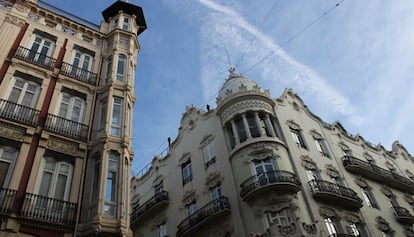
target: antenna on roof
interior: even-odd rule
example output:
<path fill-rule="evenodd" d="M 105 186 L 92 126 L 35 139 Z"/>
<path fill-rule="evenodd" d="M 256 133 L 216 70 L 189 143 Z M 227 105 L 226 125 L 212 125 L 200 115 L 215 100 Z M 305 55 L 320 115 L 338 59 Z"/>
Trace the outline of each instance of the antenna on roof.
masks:
<path fill-rule="evenodd" d="M 232 67 L 232 66 L 229 56 L 228 52 L 226 47 L 224 46 L 225 51 L 227 59 L 228 62 L 230 67 Z"/>

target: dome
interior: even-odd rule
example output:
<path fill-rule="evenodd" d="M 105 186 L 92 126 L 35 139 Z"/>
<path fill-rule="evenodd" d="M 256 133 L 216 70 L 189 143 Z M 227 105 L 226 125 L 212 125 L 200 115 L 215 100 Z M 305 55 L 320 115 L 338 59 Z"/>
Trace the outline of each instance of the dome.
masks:
<path fill-rule="evenodd" d="M 260 88 L 258 84 L 254 81 L 240 74 L 236 73 L 234 68 L 230 68 L 230 71 L 229 69 L 230 74 L 228 78 L 220 90 L 218 94 L 218 96 L 217 100 L 219 101 L 223 101 L 236 94 L 240 92 L 255 91 L 260 91 Z"/>

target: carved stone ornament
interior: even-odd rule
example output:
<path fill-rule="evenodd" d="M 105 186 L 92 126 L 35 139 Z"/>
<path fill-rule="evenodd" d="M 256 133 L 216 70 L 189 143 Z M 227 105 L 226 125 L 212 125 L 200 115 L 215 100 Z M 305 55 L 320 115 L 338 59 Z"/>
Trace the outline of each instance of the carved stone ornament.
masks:
<path fill-rule="evenodd" d="M 302 223 L 302 227 L 305 231 L 307 233 L 310 235 L 316 235 L 317 231 L 317 228 L 315 224 L 314 223 L 310 224 L 308 224 L 304 222 Z"/>
<path fill-rule="evenodd" d="M 389 170 L 395 170 L 395 167 L 391 162 L 387 161 L 386 160 L 385 165 Z"/>
<path fill-rule="evenodd" d="M 292 102 L 294 103 L 291 103 L 294 110 L 299 111 L 300 111 L 300 107 L 296 102 Z"/>
<path fill-rule="evenodd" d="M 195 197 L 196 191 L 195 189 L 190 189 L 192 190 L 187 190 L 183 195 L 182 202 L 185 203 L 186 203 Z"/>
<path fill-rule="evenodd" d="M 378 215 L 375 219 L 377 223 L 376 225 L 379 230 L 384 232 L 386 233 L 392 230 L 389 225 L 389 224 L 383 217 L 379 216 Z"/>
<path fill-rule="evenodd" d="M 10 126 L 6 124 L 2 123 L 0 123 L 0 136 L 3 137 L 19 141 L 23 141 L 25 130 L 25 129 L 15 126 Z"/>
<path fill-rule="evenodd" d="M 221 225 L 216 227 L 210 232 L 214 234 L 211 236 L 224 237 L 228 237 L 232 236 L 232 233 L 234 233 L 234 228 L 227 224 L 223 225 Z"/>
<path fill-rule="evenodd" d="M 373 161 L 374 160 L 372 156 L 366 152 L 365 151 L 363 155 L 364 157 L 367 161 Z"/>
<path fill-rule="evenodd" d="M 311 170 L 317 170 L 317 166 L 315 162 L 308 156 L 305 155 L 300 157 L 301 161 L 301 165 L 306 169 Z"/>
<path fill-rule="evenodd" d="M 275 156 L 273 150 L 271 148 L 265 147 L 263 145 L 263 147 L 255 149 L 249 153 L 248 152 L 248 156 L 252 158 L 252 159 L 259 160 L 265 159 L 270 157 L 274 157 Z"/>
<path fill-rule="evenodd" d="M 250 109 L 256 111 L 260 110 L 261 111 L 265 111 L 271 114 L 273 113 L 272 110 L 272 106 L 269 104 L 259 100 L 247 100 L 249 101 L 244 101 L 234 104 L 225 110 L 222 115 L 222 118 L 224 122 L 228 122 L 226 121 L 231 118 L 236 114 L 242 112 L 240 111 L 245 111 Z"/>
<path fill-rule="evenodd" d="M 299 130 L 301 130 L 299 125 L 295 122 L 293 121 L 295 120 L 287 120 L 286 122 L 288 126 L 292 129 Z"/>
<path fill-rule="evenodd" d="M 316 139 L 323 139 L 322 135 L 319 133 L 314 129 L 313 128 L 310 132 L 311 136 Z"/>
<path fill-rule="evenodd" d="M 394 195 L 390 189 L 388 187 L 384 186 L 383 186 L 381 190 L 384 194 L 385 195 L 388 197 L 393 196 Z"/>
<path fill-rule="evenodd" d="M 52 150 L 70 155 L 74 156 L 76 153 L 78 146 L 78 144 L 73 142 L 66 141 L 62 139 L 56 137 L 50 136 L 47 143 L 47 147 L 51 150 Z"/>
<path fill-rule="evenodd" d="M 414 178 L 414 174 L 410 171 L 407 169 L 406 172 L 407 176 L 411 179 Z"/>
<path fill-rule="evenodd" d="M 252 233 L 252 232 L 248 235 L 251 237 L 268 237 L 272 236 L 271 230 L 269 229 L 266 230 L 262 233 Z"/>
<path fill-rule="evenodd" d="M 218 171 L 213 171 L 215 172 L 210 172 L 207 174 L 205 184 L 206 186 L 210 186 L 211 184 L 220 180 L 220 172 Z"/>
<path fill-rule="evenodd" d="M 411 205 L 413 205 L 414 203 L 414 199 L 410 194 L 406 193 L 405 195 L 404 193 L 404 200 Z"/>
<path fill-rule="evenodd" d="M 290 236 L 296 233 L 297 228 L 295 223 L 289 223 L 291 224 L 283 225 L 279 225 L 278 228 L 279 233 L 283 236 Z"/>
<path fill-rule="evenodd" d="M 336 214 L 335 210 L 332 209 L 327 207 L 320 207 L 319 210 L 320 215 L 324 217 L 333 218 L 337 215 Z"/>
<path fill-rule="evenodd" d="M 359 186 L 362 188 L 367 188 L 368 186 L 367 182 L 360 177 L 357 178 L 353 181 Z"/>
<path fill-rule="evenodd" d="M 403 231 L 406 236 L 409 237 L 414 237 L 414 231 L 411 226 L 405 226 L 404 229 L 404 231 Z"/>
<path fill-rule="evenodd" d="M 361 219 L 358 215 L 351 213 L 345 213 L 343 214 L 343 218 L 346 222 L 353 223 L 361 223 Z"/>
<path fill-rule="evenodd" d="M 339 142 L 338 145 L 341 149 L 345 151 L 349 151 L 351 149 L 343 142 Z"/>
<path fill-rule="evenodd" d="M 286 202 L 284 203 L 280 203 L 274 204 L 268 207 L 267 208 L 265 212 L 279 212 L 284 209 L 290 209 L 292 205 L 291 204 L 291 203 Z"/>
<path fill-rule="evenodd" d="M 331 177 L 332 178 L 339 178 L 340 176 L 339 171 L 331 164 L 326 164 L 325 166 L 327 175 Z"/>
<path fill-rule="evenodd" d="M 213 141 L 214 137 L 212 134 L 208 134 L 206 135 L 205 135 L 200 143 L 200 148 L 202 148 L 207 145 Z"/>

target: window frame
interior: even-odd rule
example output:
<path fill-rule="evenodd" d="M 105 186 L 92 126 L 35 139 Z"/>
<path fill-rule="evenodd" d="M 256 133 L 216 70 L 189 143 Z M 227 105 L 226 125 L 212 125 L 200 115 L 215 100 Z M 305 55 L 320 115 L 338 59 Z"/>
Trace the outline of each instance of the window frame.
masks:
<path fill-rule="evenodd" d="M 361 191 L 361 194 L 365 202 L 370 208 L 374 208 L 379 209 L 379 206 L 370 188 L 368 187 L 360 187 Z"/>
<path fill-rule="evenodd" d="M 116 78 L 115 76 L 117 82 L 124 83 L 126 82 L 126 75 L 128 64 L 128 58 L 127 56 L 123 54 L 119 54 L 117 58 L 116 76 Z M 122 64 L 122 68 L 120 68 L 121 66 Z"/>
<path fill-rule="evenodd" d="M 13 103 L 27 107 L 34 108 L 32 109 L 36 108 L 37 101 L 40 93 L 41 88 L 40 84 L 34 81 L 26 79 L 21 77 L 15 76 L 13 76 L 12 82 L 10 88 L 9 86 L 8 98 L 7 100 Z M 30 105 L 27 105 L 23 103 L 27 94 L 27 93 L 31 93 L 32 97 L 30 101 Z M 17 98 L 17 101 L 13 101 L 12 98 L 13 92 L 14 94 L 15 89 L 19 94 Z M 30 91 L 30 86 L 34 86 L 36 90 L 34 91 Z M 23 83 L 23 86 L 19 87 L 18 82 Z"/>
<path fill-rule="evenodd" d="M 118 203 L 117 205 L 118 195 L 118 180 L 120 176 L 119 174 L 120 158 L 120 154 L 116 152 L 112 151 L 108 154 L 107 167 L 105 174 L 105 193 L 103 209 L 104 215 L 114 217 L 117 215 L 117 211 Z M 113 162 L 114 167 L 111 166 L 111 162 Z M 111 174 L 111 176 L 108 175 Z M 110 185 L 110 190 L 109 188 Z"/>
<path fill-rule="evenodd" d="M 297 144 L 298 147 L 305 149 L 307 149 L 307 146 L 304 138 L 302 133 L 300 129 L 290 128 L 290 132 L 294 143 Z"/>
<path fill-rule="evenodd" d="M 72 94 L 66 92 L 62 92 L 60 95 L 60 100 L 59 107 L 57 111 L 58 116 L 74 122 L 80 123 L 83 121 L 83 117 L 86 103 L 84 99 L 80 97 L 72 95 Z M 73 117 L 74 109 L 77 105 L 76 106 L 76 101 L 81 101 L 79 113 L 79 117 L 77 120 L 73 120 L 72 115 Z M 62 113 L 62 104 L 64 104 L 64 102 L 67 106 L 67 110 L 64 116 L 60 113 Z M 68 102 L 65 102 L 64 99 L 66 97 L 70 98 Z"/>
<path fill-rule="evenodd" d="M 202 149 L 203 156 L 205 167 L 206 168 L 208 168 L 211 164 L 215 163 L 216 157 L 216 151 L 214 141 L 210 141 L 210 142 L 203 146 Z"/>
<path fill-rule="evenodd" d="M 186 162 L 182 163 L 181 168 L 182 166 L 182 180 L 184 186 L 186 184 L 193 180 L 193 176 L 191 160 L 190 157 Z"/>
<path fill-rule="evenodd" d="M 0 162 L 8 163 L 7 171 L 6 172 L 3 179 L 3 183 L 0 183 L 0 188 L 6 188 L 9 186 L 17 160 L 19 154 L 19 150 L 17 148 L 9 146 L 4 145 L 0 145 Z M 4 158 L 4 156 L 5 150 L 13 151 L 14 153 L 13 157 L 12 157 L 9 159 Z"/>
<path fill-rule="evenodd" d="M 123 110 L 123 106 L 124 102 L 123 98 L 115 96 L 112 99 L 112 107 L 111 120 L 111 124 L 110 135 L 120 137 L 122 134 L 122 130 Z M 119 115 L 117 116 L 115 116 L 115 114 L 118 110 L 119 111 Z M 118 99 L 119 103 L 115 101 L 117 101 Z M 118 108 L 119 108 L 119 110 L 115 109 Z"/>

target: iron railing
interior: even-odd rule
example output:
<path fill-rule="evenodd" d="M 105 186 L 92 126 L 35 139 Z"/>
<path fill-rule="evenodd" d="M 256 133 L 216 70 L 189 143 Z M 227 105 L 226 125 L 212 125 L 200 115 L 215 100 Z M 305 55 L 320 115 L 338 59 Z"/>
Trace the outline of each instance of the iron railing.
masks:
<path fill-rule="evenodd" d="M 406 208 L 398 206 L 392 206 L 391 208 L 395 216 L 399 221 L 404 222 L 414 223 L 414 217 Z"/>
<path fill-rule="evenodd" d="M 376 165 L 359 159 L 351 156 L 344 156 L 343 159 L 343 164 L 346 169 L 350 171 L 354 171 L 361 175 L 369 177 L 379 182 L 384 182 L 387 184 L 396 188 L 402 189 L 405 191 L 409 191 L 410 193 L 414 193 L 414 183 L 410 179 L 380 167 Z"/>
<path fill-rule="evenodd" d="M 221 212 L 228 211 L 230 211 L 230 207 L 229 202 L 227 197 L 220 197 L 210 202 L 201 208 L 191 215 L 186 218 L 182 221 L 180 223 L 177 227 L 178 229 L 176 235 L 177 237 L 181 237 L 184 233 L 188 231 L 193 227 L 207 220 L 211 217 Z"/>
<path fill-rule="evenodd" d="M 88 126 L 65 118 L 50 114 L 48 114 L 47 117 L 45 125 L 45 130 L 66 136 L 75 139 L 82 141 L 86 141 L 87 139 L 88 130 Z"/>
<path fill-rule="evenodd" d="M 283 184 L 287 183 L 297 187 L 301 186 L 301 183 L 295 174 L 291 172 L 279 170 L 275 170 L 275 171 L 266 172 L 255 175 L 251 177 L 246 180 L 240 185 L 241 189 L 240 196 L 243 197 L 247 194 L 254 190 L 261 188 L 261 187 L 273 184 L 279 184 L 277 183 Z"/>
<path fill-rule="evenodd" d="M 52 69 L 55 65 L 56 61 L 57 60 L 44 54 L 39 53 L 36 51 L 19 46 L 15 54 L 15 57 L 28 62 L 48 69 Z"/>
<path fill-rule="evenodd" d="M 83 82 L 87 83 L 91 85 L 95 85 L 97 78 L 97 74 L 87 70 L 74 66 L 74 65 L 63 62 L 61 70 L 61 73 L 65 75 Z"/>
<path fill-rule="evenodd" d="M 24 201 L 23 206 L 20 212 L 20 216 L 25 217 L 32 219 L 50 222 L 59 224 L 70 225 L 74 225 L 76 221 L 77 204 L 69 202 L 48 197 L 42 196 L 35 194 L 26 193 Z"/>
<path fill-rule="evenodd" d="M 36 110 L 32 108 L 14 103 L 6 100 L 0 99 L 0 116 L 14 121 L 26 124 L 30 126 L 35 126 L 37 122 L 39 117 L 40 111 Z"/>
<path fill-rule="evenodd" d="M 310 186 L 312 194 L 314 195 L 321 192 L 325 192 L 337 195 L 337 196 L 346 198 L 351 199 L 360 204 L 362 204 L 362 199 L 358 197 L 357 193 L 353 190 L 349 188 L 330 182 L 322 180 L 312 180 L 308 182 Z"/>
<path fill-rule="evenodd" d="M 147 201 L 141 205 L 137 207 L 133 208 L 131 215 L 131 223 L 133 222 L 149 210 L 159 204 L 164 201 L 168 201 L 168 192 L 164 191 L 157 193 Z"/>
<path fill-rule="evenodd" d="M 16 191 L 14 190 L 4 188 L 0 188 L 0 213 L 10 213 L 12 208 L 12 206 L 16 193 Z"/>
<path fill-rule="evenodd" d="M 356 235 L 343 233 L 334 233 L 336 234 L 331 234 L 327 237 L 360 237 L 360 235 Z"/>

